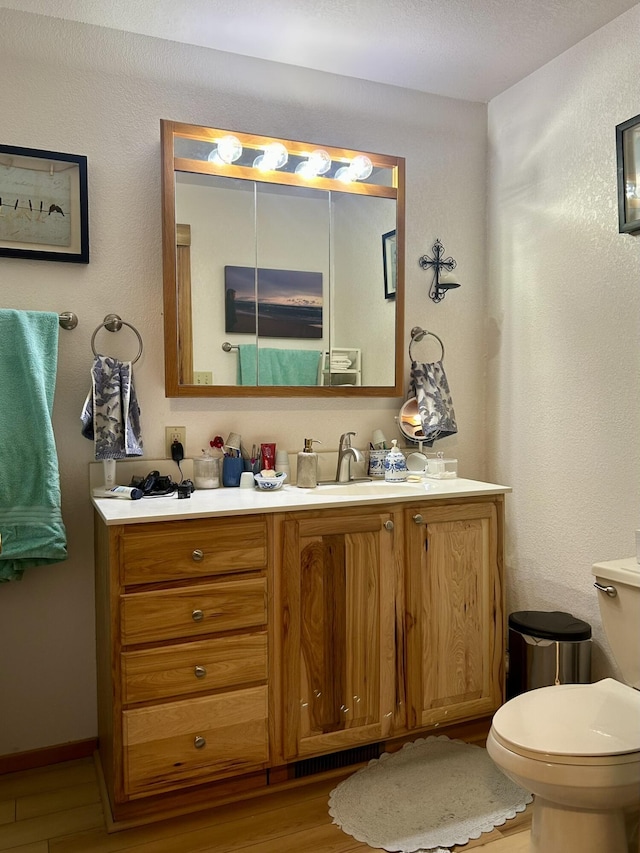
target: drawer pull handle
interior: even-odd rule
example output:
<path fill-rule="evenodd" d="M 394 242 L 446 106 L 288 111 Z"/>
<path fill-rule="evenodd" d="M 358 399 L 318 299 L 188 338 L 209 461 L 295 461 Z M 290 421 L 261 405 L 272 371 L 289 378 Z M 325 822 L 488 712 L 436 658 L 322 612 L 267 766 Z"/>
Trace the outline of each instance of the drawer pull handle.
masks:
<path fill-rule="evenodd" d="M 417 514 L 413 516 L 413 521 L 417 524 L 422 524 L 424 520 L 422 515 L 421 514 Z"/>
<path fill-rule="evenodd" d="M 204 614 L 202 610 L 197 609 L 192 612 L 192 618 L 194 622 L 199 622 L 203 620 L 204 616 Z"/>
<path fill-rule="evenodd" d="M 194 739 L 194 745 L 196 749 L 201 749 L 205 747 L 206 745 L 206 740 L 204 737 L 200 736 L 196 736 Z"/>
<path fill-rule="evenodd" d="M 207 672 L 206 668 L 204 666 L 196 665 L 194 670 L 195 676 L 195 677 L 200 679 L 205 677 L 207 673 Z"/>
<path fill-rule="evenodd" d="M 394 528 L 394 522 L 391 520 L 387 520 L 384 524 L 385 529 L 389 531 L 393 530 Z"/>
<path fill-rule="evenodd" d="M 199 562 L 203 560 L 204 556 L 203 550 L 199 549 L 195 549 L 192 553 L 192 558 L 195 562 Z"/>

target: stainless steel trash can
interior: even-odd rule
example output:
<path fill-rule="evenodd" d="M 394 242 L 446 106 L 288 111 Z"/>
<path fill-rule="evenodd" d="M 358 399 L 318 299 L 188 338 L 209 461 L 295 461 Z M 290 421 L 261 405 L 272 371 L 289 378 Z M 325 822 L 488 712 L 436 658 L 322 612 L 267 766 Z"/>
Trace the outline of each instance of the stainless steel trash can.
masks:
<path fill-rule="evenodd" d="M 509 615 L 508 652 L 508 671 L 506 689 L 507 700 L 528 690 L 555 684 L 586 683 L 591 682 L 591 625 L 567 612 L 519 611 Z"/>

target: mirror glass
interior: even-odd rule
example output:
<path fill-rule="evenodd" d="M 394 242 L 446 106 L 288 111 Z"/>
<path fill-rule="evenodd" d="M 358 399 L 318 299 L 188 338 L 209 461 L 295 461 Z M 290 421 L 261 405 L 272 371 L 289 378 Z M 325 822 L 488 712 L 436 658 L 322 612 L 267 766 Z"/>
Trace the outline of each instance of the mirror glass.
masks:
<path fill-rule="evenodd" d="M 412 397 L 405 402 L 401 407 L 398 420 L 398 424 L 401 432 L 405 439 L 415 443 L 422 443 L 425 439 L 425 435 L 419 411 L 416 397 Z"/>
<path fill-rule="evenodd" d="M 401 407 L 397 421 L 401 433 L 407 441 L 418 444 L 418 450 L 407 455 L 406 460 L 408 470 L 413 473 L 422 473 L 427 469 L 428 457 L 422 452 L 425 435 L 416 397 L 411 397 Z"/>
<path fill-rule="evenodd" d="M 166 396 L 349 396 L 391 396 L 401 394 L 402 374 L 401 332 L 403 320 L 403 161 L 398 158 L 234 133 L 230 163 L 229 132 L 163 121 L 163 241 Z M 274 142 L 286 148 L 286 162 L 260 169 Z M 329 169 L 319 176 L 311 174 L 314 158 Z"/>

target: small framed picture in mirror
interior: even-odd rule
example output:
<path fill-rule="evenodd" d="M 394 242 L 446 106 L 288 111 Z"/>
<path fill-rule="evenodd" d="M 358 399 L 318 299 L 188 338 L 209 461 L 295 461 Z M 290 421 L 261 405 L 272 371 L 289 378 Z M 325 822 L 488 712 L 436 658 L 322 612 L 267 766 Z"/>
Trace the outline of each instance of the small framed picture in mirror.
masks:
<path fill-rule="evenodd" d="M 640 231 L 640 115 L 616 126 L 617 177 L 618 193 L 619 233 L 631 233 Z"/>
<path fill-rule="evenodd" d="M 396 271 L 396 261 L 397 257 L 396 250 L 396 231 L 394 230 L 382 234 L 383 262 L 385 299 L 394 299 L 396 295 L 396 284 L 397 280 Z"/>

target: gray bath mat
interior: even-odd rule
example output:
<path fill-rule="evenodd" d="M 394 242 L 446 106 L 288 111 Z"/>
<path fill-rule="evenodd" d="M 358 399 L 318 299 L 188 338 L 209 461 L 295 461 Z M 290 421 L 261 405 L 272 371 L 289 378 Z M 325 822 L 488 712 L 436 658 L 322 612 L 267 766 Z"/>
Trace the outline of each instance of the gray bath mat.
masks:
<path fill-rule="evenodd" d="M 495 828 L 525 809 L 532 797 L 503 774 L 494 764 L 484 748 L 442 736 L 416 740 L 395 753 L 386 753 L 339 784 L 330 794 L 329 810 L 334 822 L 346 833 L 374 848 L 411 853 L 418 851 L 437 853 L 442 849 L 464 844 Z"/>

